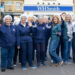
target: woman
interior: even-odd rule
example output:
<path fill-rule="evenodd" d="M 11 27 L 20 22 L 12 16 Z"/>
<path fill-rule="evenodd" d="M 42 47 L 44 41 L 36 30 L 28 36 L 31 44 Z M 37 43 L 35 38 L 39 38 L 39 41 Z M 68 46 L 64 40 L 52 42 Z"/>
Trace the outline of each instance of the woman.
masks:
<path fill-rule="evenodd" d="M 46 26 L 43 22 L 43 17 L 41 16 L 39 16 L 38 22 L 35 27 L 33 25 L 34 29 L 33 27 L 35 34 L 36 32 L 35 39 L 36 46 L 36 50 L 37 64 L 38 68 L 39 67 L 41 62 L 43 65 L 44 67 L 45 65 L 45 46 L 46 36 L 46 32 L 48 27 L 46 27 Z"/>
<path fill-rule="evenodd" d="M 72 44 L 72 26 L 71 15 L 66 15 L 65 20 L 67 26 L 67 30 L 68 42 L 68 47 L 67 56 L 68 60 L 67 63 L 69 63 L 69 59 L 71 56 L 70 55 Z"/>
<path fill-rule="evenodd" d="M 32 35 L 31 29 L 31 25 L 33 24 L 29 23 L 26 23 L 27 18 L 26 15 L 22 14 L 20 17 L 21 22 L 20 23 L 18 27 L 17 28 L 17 48 L 20 49 L 20 47 L 22 51 L 22 55 L 21 62 L 22 60 L 21 65 L 23 70 L 27 70 L 26 65 L 27 60 L 29 64 L 29 66 L 33 69 L 37 68 L 33 65 L 32 60 L 33 44 L 32 46 L 32 38 L 31 33 Z"/>
<path fill-rule="evenodd" d="M 52 26 L 51 35 L 51 39 L 49 48 L 49 52 L 52 60 L 53 60 L 54 64 L 57 64 L 62 65 L 63 63 L 62 59 L 57 55 L 56 50 L 57 47 L 59 43 L 61 34 L 61 29 L 59 20 L 58 16 L 53 16 L 52 21 Z"/>
<path fill-rule="evenodd" d="M 11 24 L 12 18 L 10 15 L 6 15 L 4 18 L 4 22 L 2 26 L 0 28 L 0 40 L 1 54 L 1 71 L 4 72 L 7 70 L 5 69 L 9 69 L 13 70 L 14 69 L 13 66 L 12 62 L 14 54 L 14 52 L 15 48 L 14 50 L 15 46 L 16 36 L 15 34 L 16 30 L 15 32 L 15 27 Z"/>

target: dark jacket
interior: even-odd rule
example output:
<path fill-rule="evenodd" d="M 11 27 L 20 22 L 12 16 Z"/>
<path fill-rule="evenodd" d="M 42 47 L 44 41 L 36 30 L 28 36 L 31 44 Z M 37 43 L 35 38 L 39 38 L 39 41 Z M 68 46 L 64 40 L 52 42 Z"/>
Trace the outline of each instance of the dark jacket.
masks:
<path fill-rule="evenodd" d="M 44 23 L 41 25 L 40 26 L 38 22 L 35 28 L 33 28 L 33 31 L 36 33 L 35 38 L 35 42 L 38 43 L 40 42 L 43 43 L 46 41 L 46 37 L 47 29 L 45 24 Z"/>
<path fill-rule="evenodd" d="M 17 46 L 21 46 L 21 43 L 30 42 L 32 42 L 32 32 L 31 27 L 28 26 L 28 24 L 27 22 L 25 28 L 22 24 L 21 26 L 21 22 L 17 27 Z"/>
<path fill-rule="evenodd" d="M 4 48 L 15 46 L 16 38 L 16 31 L 15 26 L 12 25 L 8 26 L 4 23 L 0 28 L 0 46 Z"/>

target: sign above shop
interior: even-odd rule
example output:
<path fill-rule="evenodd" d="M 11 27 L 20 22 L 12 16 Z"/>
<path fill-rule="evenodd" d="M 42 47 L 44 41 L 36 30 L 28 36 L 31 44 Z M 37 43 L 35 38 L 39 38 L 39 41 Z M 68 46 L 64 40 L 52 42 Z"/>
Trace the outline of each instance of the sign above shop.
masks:
<path fill-rule="evenodd" d="M 73 11 L 73 6 L 24 6 L 23 9 L 25 11 Z"/>

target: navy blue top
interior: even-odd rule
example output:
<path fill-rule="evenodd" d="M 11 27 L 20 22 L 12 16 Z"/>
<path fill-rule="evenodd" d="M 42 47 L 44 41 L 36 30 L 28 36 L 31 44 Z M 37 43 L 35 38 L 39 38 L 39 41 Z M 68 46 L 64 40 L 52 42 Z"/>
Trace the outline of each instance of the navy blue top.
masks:
<path fill-rule="evenodd" d="M 22 24 L 21 26 L 21 22 L 17 27 L 17 46 L 20 46 L 21 43 L 28 42 L 32 42 L 32 38 L 31 35 L 32 37 L 32 32 L 31 27 L 28 26 L 28 24 L 27 22 L 25 28 Z"/>
<path fill-rule="evenodd" d="M 15 26 L 12 25 L 8 26 L 4 23 L 0 28 L 0 46 L 4 48 L 15 46 L 16 38 L 16 31 Z"/>
<path fill-rule="evenodd" d="M 51 35 L 52 23 L 53 22 L 50 22 L 49 21 L 48 26 L 51 26 L 51 28 L 49 29 L 47 29 L 47 34 L 46 32 L 47 38 L 46 36 L 47 41 L 51 36 Z"/>
<path fill-rule="evenodd" d="M 45 24 L 44 23 L 41 25 L 40 26 L 38 22 L 35 28 L 33 28 L 33 29 L 36 34 L 35 37 L 35 42 L 38 43 L 43 42 L 43 44 L 46 40 L 46 37 L 47 29 Z"/>

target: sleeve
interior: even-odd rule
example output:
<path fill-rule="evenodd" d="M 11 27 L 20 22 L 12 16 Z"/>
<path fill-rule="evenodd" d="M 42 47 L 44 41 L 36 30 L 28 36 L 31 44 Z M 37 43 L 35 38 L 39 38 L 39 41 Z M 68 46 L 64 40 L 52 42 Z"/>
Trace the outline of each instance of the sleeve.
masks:
<path fill-rule="evenodd" d="M 51 24 L 50 27 L 47 23 L 46 27 L 47 29 L 51 29 Z"/>
<path fill-rule="evenodd" d="M 18 31 L 16 32 L 17 38 L 17 46 L 20 46 L 20 31 L 18 26 L 16 30 Z"/>
<path fill-rule="evenodd" d="M 58 32 L 61 32 L 61 26 L 62 25 L 58 24 Z"/>
<path fill-rule="evenodd" d="M 72 40 L 72 36 L 73 32 L 72 25 L 71 27 L 69 39 L 70 42 Z"/>
<path fill-rule="evenodd" d="M 37 25 L 36 24 L 32 26 L 32 32 L 34 32 L 34 34 L 37 30 Z"/>

